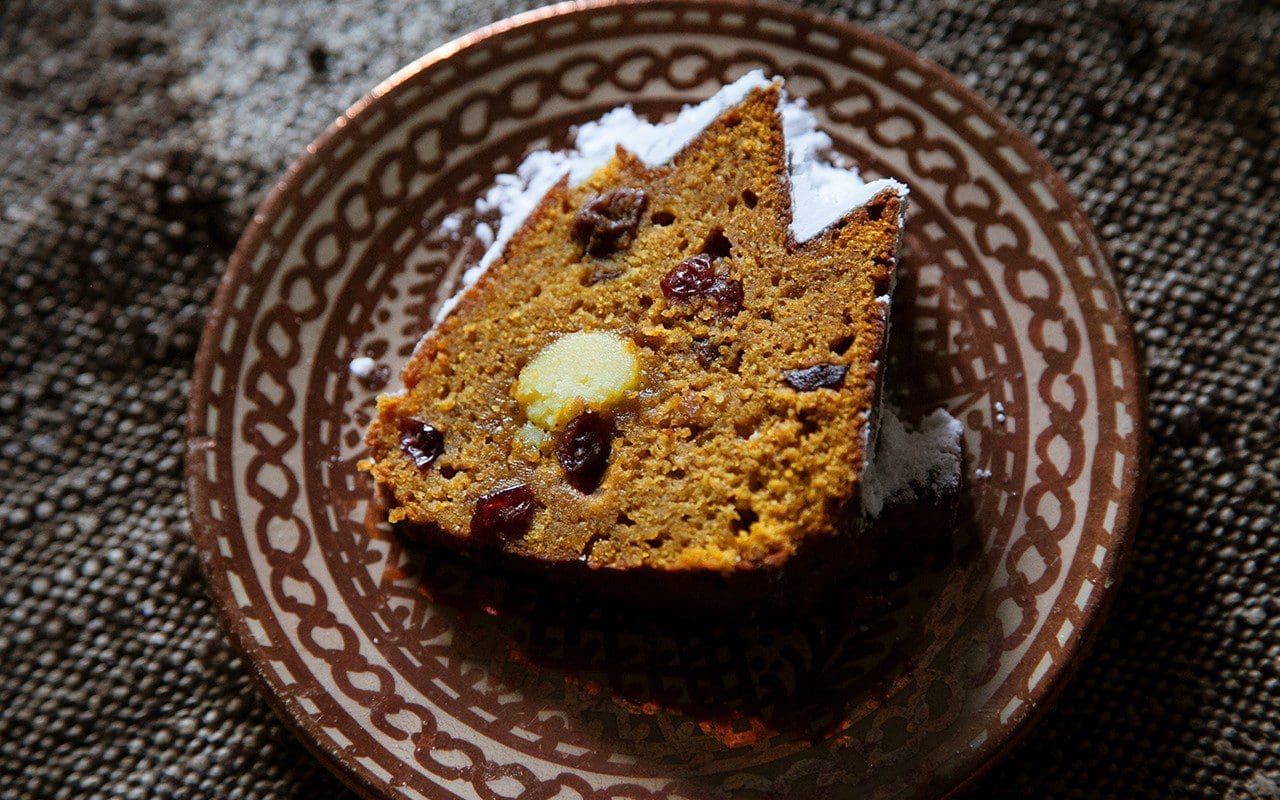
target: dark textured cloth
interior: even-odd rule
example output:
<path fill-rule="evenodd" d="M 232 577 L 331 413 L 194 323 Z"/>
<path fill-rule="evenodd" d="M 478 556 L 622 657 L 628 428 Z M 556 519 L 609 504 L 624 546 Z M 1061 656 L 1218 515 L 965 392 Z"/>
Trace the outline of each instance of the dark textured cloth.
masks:
<path fill-rule="evenodd" d="M 274 719 L 216 626 L 185 523 L 181 426 L 189 374 L 204 315 L 235 239 L 273 178 L 331 118 L 381 78 L 433 45 L 518 9 L 512 0 L 179 3 L 12 0 L 0 5 L 0 543 L 0 797 L 252 798 L 349 796 Z M 1115 258 L 1149 368 L 1153 444 L 1148 501 L 1125 584 L 1096 648 L 1042 725 L 974 790 L 982 797 L 1280 798 L 1280 274 L 1280 9 L 1241 2 L 1044 2 L 1018 7 L 996 0 L 832 3 L 826 8 L 889 35 L 953 70 L 1027 132 L 1069 182 Z"/>

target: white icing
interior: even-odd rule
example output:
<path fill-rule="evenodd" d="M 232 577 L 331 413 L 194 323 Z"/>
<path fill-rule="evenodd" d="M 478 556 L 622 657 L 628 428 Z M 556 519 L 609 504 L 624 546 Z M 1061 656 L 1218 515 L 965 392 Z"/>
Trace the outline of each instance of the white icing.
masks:
<path fill-rule="evenodd" d="M 752 89 L 767 87 L 771 82 L 761 70 L 756 70 L 721 88 L 715 95 L 700 104 L 684 107 L 677 117 L 668 123 L 654 124 L 636 115 L 628 105 L 609 112 L 598 121 L 580 126 L 575 141 L 576 150 L 582 157 L 570 172 L 570 182 L 575 185 L 582 183 L 598 168 L 610 160 L 618 146 L 622 146 L 652 168 L 666 163 L 726 111 L 742 102 Z"/>
<path fill-rule="evenodd" d="M 884 319 L 889 319 L 892 300 L 891 295 L 886 294 L 876 296 L 874 302 L 879 308 Z"/>
<path fill-rule="evenodd" d="M 629 105 L 616 108 L 595 121 L 580 125 L 574 132 L 574 147 L 563 151 L 537 151 L 526 157 L 513 174 L 499 174 L 490 188 L 474 203 L 477 216 L 497 216 L 497 231 L 485 222 L 476 223 L 475 236 L 487 248 L 479 261 L 462 275 L 460 292 L 471 286 L 502 254 L 509 241 L 552 186 L 567 176 L 570 186 L 578 186 L 612 158 L 620 145 L 651 168 L 666 163 L 724 112 L 740 103 L 752 90 L 772 83 L 757 69 L 726 86 L 701 104 L 686 106 L 671 122 L 655 124 L 638 116 Z M 829 155 L 833 140 L 819 128 L 816 117 L 803 100 L 787 97 L 784 91 L 779 107 L 786 142 L 793 208 L 792 234 L 799 243 L 810 239 L 885 188 L 894 188 L 905 198 L 908 187 L 891 179 L 864 182 L 855 167 L 834 163 Z M 443 232 L 455 237 L 461 226 L 460 218 L 450 214 L 440 225 Z M 453 298 L 437 310 L 436 321 L 444 318 L 457 304 Z"/>
<path fill-rule="evenodd" d="M 875 459 L 865 469 L 862 481 L 862 501 L 865 514 L 876 518 L 888 502 L 900 503 L 908 501 L 924 490 L 944 491 L 958 488 L 961 468 L 961 446 L 962 424 L 943 409 L 938 409 L 927 416 L 912 430 L 907 427 L 892 410 L 887 407 L 883 409 Z"/>
<path fill-rule="evenodd" d="M 856 168 L 835 163 L 826 156 L 833 146 L 831 136 L 819 129 L 817 119 L 803 99 L 784 99 L 779 108 L 783 122 L 792 195 L 792 234 L 798 242 L 808 241 L 842 218 L 851 210 L 865 204 L 881 191 L 892 188 L 903 198 L 909 193 L 906 185 L 891 179 L 884 179 L 868 182 L 862 180 Z"/>
<path fill-rule="evenodd" d="M 459 212 L 455 212 L 446 216 L 441 222 L 439 226 L 439 231 L 453 239 L 458 238 L 462 227 L 462 214 Z"/>
<path fill-rule="evenodd" d="M 351 360 L 349 364 L 349 370 L 351 374 L 358 378 L 366 378 L 372 375 L 376 368 L 376 363 L 372 358 L 361 356 Z"/>
<path fill-rule="evenodd" d="M 438 308 L 436 312 L 436 322 L 438 322 L 446 317 L 457 305 L 461 299 L 462 289 L 460 291 L 445 299 Z M 464 274 L 463 279 L 464 283 L 464 287 L 472 285 L 481 273 L 477 272 L 476 277 L 468 283 L 466 280 L 468 274 L 477 268 L 473 267 Z M 418 347 L 422 345 L 430 331 L 428 331 L 419 342 Z"/>

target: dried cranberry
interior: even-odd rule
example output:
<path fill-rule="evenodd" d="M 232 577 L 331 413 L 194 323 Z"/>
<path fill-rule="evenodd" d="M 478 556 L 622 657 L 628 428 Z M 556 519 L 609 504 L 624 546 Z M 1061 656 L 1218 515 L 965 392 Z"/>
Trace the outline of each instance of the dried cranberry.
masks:
<path fill-rule="evenodd" d="M 585 494 L 593 492 L 598 486 L 608 465 L 611 453 L 614 428 L 612 419 L 594 411 L 585 411 L 572 420 L 561 434 L 554 450 L 564 470 L 569 483 Z"/>
<path fill-rule="evenodd" d="M 660 280 L 661 289 L 668 300 L 675 303 L 688 303 L 704 299 L 710 299 L 720 312 L 732 316 L 741 311 L 743 305 L 744 291 L 740 280 L 730 277 L 727 272 L 716 270 L 714 257 L 706 253 L 700 253 L 681 262 L 666 273 Z"/>
<path fill-rule="evenodd" d="M 583 205 L 573 218 L 571 232 L 574 238 L 584 244 L 588 253 L 595 256 L 606 256 L 614 251 L 629 246 L 639 226 L 648 202 L 647 194 L 639 188 L 620 188 L 595 195 Z"/>
<path fill-rule="evenodd" d="M 721 313 L 729 316 L 733 316 L 740 312 L 743 306 L 744 294 L 743 286 L 740 280 L 731 278 L 727 276 L 718 276 L 710 291 L 709 295 Z"/>
<path fill-rule="evenodd" d="M 444 451 L 444 437 L 442 432 L 422 421 L 412 419 L 402 422 L 400 444 L 403 452 L 408 455 L 418 469 L 427 469 Z"/>
<path fill-rule="evenodd" d="M 706 254 L 698 254 L 677 264 L 661 278 L 660 283 L 664 296 L 669 300 L 677 302 L 689 302 L 705 296 L 709 291 L 715 280 L 715 271 L 712 257 Z"/>
<path fill-rule="evenodd" d="M 486 543 L 521 535 L 528 527 L 537 509 L 536 500 L 530 487 L 525 484 L 519 484 L 484 496 L 477 500 L 470 526 L 470 536 L 478 541 Z"/>
<path fill-rule="evenodd" d="M 828 364 L 824 363 L 803 368 L 790 370 L 784 373 L 784 380 L 791 387 L 799 391 L 811 391 L 821 388 L 835 388 L 841 386 L 848 371 L 848 366 L 843 364 Z"/>

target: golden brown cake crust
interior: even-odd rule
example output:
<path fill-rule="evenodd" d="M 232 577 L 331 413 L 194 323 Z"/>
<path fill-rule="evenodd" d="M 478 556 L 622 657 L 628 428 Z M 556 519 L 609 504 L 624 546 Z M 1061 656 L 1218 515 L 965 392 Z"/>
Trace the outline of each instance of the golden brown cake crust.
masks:
<path fill-rule="evenodd" d="M 403 373 L 405 393 L 381 397 L 368 436 L 371 474 L 394 500 L 390 520 L 428 526 L 435 539 L 460 546 L 482 545 L 537 562 L 578 562 L 611 570 L 726 572 L 779 567 L 810 541 L 833 538 L 846 523 L 848 499 L 856 497 L 887 331 L 886 308 L 875 299 L 891 290 L 902 199 L 889 189 L 815 238 L 799 245 L 789 235 L 790 193 L 776 86 L 754 91 L 663 167 L 648 169 L 624 151 L 581 186 L 553 188 L 496 262 L 424 340 Z M 615 430 L 609 461 L 598 487 L 586 494 L 567 480 L 552 441 L 537 452 L 514 436 L 526 418 L 512 391 L 521 369 L 554 339 L 575 331 L 611 331 L 637 344 L 641 367 L 640 387 L 609 412 Z M 632 242 L 607 255 L 592 255 L 574 235 L 574 215 L 598 193 L 619 187 L 642 188 L 648 205 Z M 742 309 L 734 315 L 713 302 L 678 302 L 665 297 L 660 281 L 677 264 L 704 250 L 722 253 L 714 262 L 719 273 L 742 284 Z M 527 485 L 535 504 L 527 523 L 497 538 L 472 536 L 472 520 L 479 498 L 516 485 Z M 443 451 L 433 463 L 419 469 L 403 447 L 405 425 L 425 422 L 443 434 Z"/>

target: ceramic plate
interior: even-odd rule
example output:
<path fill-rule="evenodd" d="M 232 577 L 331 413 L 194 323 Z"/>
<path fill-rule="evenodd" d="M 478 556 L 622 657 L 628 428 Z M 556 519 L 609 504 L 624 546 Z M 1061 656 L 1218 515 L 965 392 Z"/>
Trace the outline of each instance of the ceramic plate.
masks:
<path fill-rule="evenodd" d="M 1145 452 L 1145 405 L 1134 345 L 1112 269 L 1066 187 L 1024 137 L 941 68 L 876 35 L 797 10 L 722 2 L 561 5 L 514 18 L 450 44 L 401 71 L 336 121 L 295 164 L 260 209 L 234 255 L 203 334 L 190 399 L 188 474 L 191 517 L 208 582 L 222 620 L 282 718 L 331 769 L 368 797 L 601 798 L 935 797 L 954 791 L 1010 747 L 1062 686 L 1109 602 L 1135 521 Z M 807 98 L 838 147 L 874 176 L 895 176 L 911 184 L 909 235 L 894 307 L 891 389 L 909 416 L 943 405 L 965 424 L 965 482 L 957 552 L 891 577 L 871 614 L 841 604 L 745 626 L 639 617 L 597 607 L 401 547 L 380 522 L 367 478 L 356 470 L 374 397 L 397 372 L 480 243 L 441 234 L 439 225 L 533 148 L 564 142 L 568 129 L 626 101 L 656 119 L 755 68 L 787 78 L 789 91 Z M 347 365 L 363 354 L 379 368 L 358 380 Z"/>

